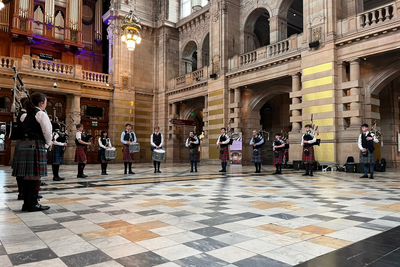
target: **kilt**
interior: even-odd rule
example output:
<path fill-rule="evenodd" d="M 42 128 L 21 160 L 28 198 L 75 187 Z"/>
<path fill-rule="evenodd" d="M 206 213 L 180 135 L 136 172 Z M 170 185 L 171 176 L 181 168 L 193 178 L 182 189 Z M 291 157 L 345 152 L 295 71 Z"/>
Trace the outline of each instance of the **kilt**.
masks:
<path fill-rule="evenodd" d="M 308 147 L 303 146 L 302 161 L 302 162 L 306 162 L 312 164 L 316 163 L 315 162 L 314 150 L 313 146 L 306 146 Z M 309 151 L 309 156 L 306 156 L 304 150 L 306 147 Z"/>
<path fill-rule="evenodd" d="M 15 164 L 13 164 L 14 167 L 12 175 L 17 177 L 38 176 L 42 177 L 47 175 L 47 150 L 43 141 L 34 140 L 32 141 L 29 140 L 25 141 L 21 141 L 18 148 L 16 160 Z"/>
<path fill-rule="evenodd" d="M 85 146 L 83 145 L 77 145 L 76 149 L 75 158 L 75 162 L 82 163 L 86 163 L 84 162 L 88 160 L 87 159 L 85 151 Z"/>
<path fill-rule="evenodd" d="M 261 149 L 262 148 L 258 149 L 258 155 L 254 155 L 254 148 L 252 151 L 251 162 L 254 163 L 262 163 L 263 158 L 262 157 L 262 153 Z"/>
<path fill-rule="evenodd" d="M 96 160 L 101 161 L 110 161 L 106 159 L 105 154 L 105 149 L 100 148 L 98 151 L 98 159 Z"/>
<path fill-rule="evenodd" d="M 17 140 L 16 143 L 14 153 L 12 167 L 10 168 L 14 169 L 16 167 L 14 167 L 17 160 L 18 150 L 19 146 L 21 142 L 21 140 Z"/>
<path fill-rule="evenodd" d="M 367 157 L 363 157 L 362 154 L 361 150 L 360 152 L 360 163 L 365 164 L 375 164 L 375 157 L 374 152 L 370 153 L 372 152 L 368 151 L 368 155 Z"/>
<path fill-rule="evenodd" d="M 229 152 L 228 147 L 224 147 L 219 149 L 225 150 L 223 152 L 223 154 L 220 153 L 219 157 L 222 162 L 225 162 L 229 160 Z"/>
<path fill-rule="evenodd" d="M 55 145 L 52 146 L 52 152 L 51 150 L 52 156 L 52 163 L 60 163 L 60 165 L 63 161 L 64 154 L 64 150 L 63 147 Z"/>
<path fill-rule="evenodd" d="M 277 158 L 275 155 L 274 153 L 274 165 L 277 164 L 282 164 L 283 162 L 283 160 L 285 149 L 281 149 L 283 150 L 277 150 L 278 154 L 279 153 Z"/>
<path fill-rule="evenodd" d="M 129 149 L 129 145 L 125 144 L 123 146 L 123 160 L 125 161 L 134 160 L 134 153 L 130 153 Z"/>
<path fill-rule="evenodd" d="M 194 153 L 190 153 L 191 148 L 189 151 L 189 159 L 190 161 L 199 162 L 200 158 L 200 154 L 197 148 L 193 149 L 194 151 Z"/>

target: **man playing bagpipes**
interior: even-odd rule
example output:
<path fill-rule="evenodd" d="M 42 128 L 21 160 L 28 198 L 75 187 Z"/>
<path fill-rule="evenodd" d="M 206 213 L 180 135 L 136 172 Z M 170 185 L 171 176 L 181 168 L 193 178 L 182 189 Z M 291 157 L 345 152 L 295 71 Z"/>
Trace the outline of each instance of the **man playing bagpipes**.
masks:
<path fill-rule="evenodd" d="M 227 162 L 229 159 L 229 151 L 228 147 L 230 143 L 230 138 L 226 133 L 226 128 L 221 128 L 221 134 L 218 139 L 217 142 L 217 146 L 220 147 L 220 157 L 222 169 L 218 172 L 226 172 Z"/>
<path fill-rule="evenodd" d="M 63 161 L 65 149 L 68 143 L 68 136 L 67 134 L 60 131 L 60 125 L 57 121 L 52 123 L 53 129 L 53 140 L 51 148 L 52 165 L 53 177 L 53 181 L 61 181 L 66 179 L 64 178 L 63 178 L 59 176 L 59 172 L 60 166 Z"/>
<path fill-rule="evenodd" d="M 375 149 L 373 144 L 379 142 L 379 141 L 375 134 L 369 132 L 368 128 L 369 128 L 368 124 L 363 124 L 362 127 L 362 132 L 359 136 L 358 142 L 358 146 L 360 150 L 360 163 L 364 163 L 364 175 L 359 178 L 368 178 L 368 168 L 370 168 L 370 179 L 374 179 L 374 170 L 375 158 L 374 151 Z"/>
<path fill-rule="evenodd" d="M 200 144 L 198 137 L 194 134 L 194 131 L 190 131 L 189 136 L 186 141 L 186 142 L 185 146 L 189 148 L 189 157 L 191 165 L 191 169 L 190 172 L 193 172 L 193 167 L 195 168 L 195 172 L 197 172 L 197 164 L 200 158 L 198 148 Z"/>
<path fill-rule="evenodd" d="M 314 133 L 311 132 L 312 125 L 308 124 L 304 126 L 307 133 L 303 134 L 301 144 L 303 148 L 302 159 L 303 162 L 305 167 L 306 172 L 302 175 L 305 176 L 313 176 L 313 168 L 312 166 L 315 162 L 314 149 L 314 145 L 317 141 L 316 137 L 315 137 Z"/>
<path fill-rule="evenodd" d="M 284 141 L 280 138 L 282 138 L 282 134 L 281 133 L 277 133 L 275 136 L 275 141 L 273 142 L 274 160 L 274 164 L 276 168 L 276 172 L 272 174 L 281 174 L 282 168 L 283 159 L 286 145 Z"/>
<path fill-rule="evenodd" d="M 78 171 L 77 178 L 85 178 L 89 177 L 84 174 L 84 169 L 87 162 L 87 158 L 86 154 L 85 149 L 86 146 L 90 146 L 92 144 L 90 141 L 88 142 L 83 141 L 87 139 L 84 138 L 83 132 L 83 128 L 84 128 L 82 124 L 78 124 L 76 125 L 77 131 L 75 141 L 76 145 L 75 162 L 78 162 Z"/>
<path fill-rule="evenodd" d="M 261 148 L 264 143 L 264 139 L 263 138 L 259 133 L 258 131 L 254 130 L 253 132 L 253 136 L 250 142 L 250 144 L 253 148 L 252 153 L 251 162 L 254 163 L 256 169 L 255 173 L 261 173 L 261 167 L 262 161 L 263 161 Z"/>

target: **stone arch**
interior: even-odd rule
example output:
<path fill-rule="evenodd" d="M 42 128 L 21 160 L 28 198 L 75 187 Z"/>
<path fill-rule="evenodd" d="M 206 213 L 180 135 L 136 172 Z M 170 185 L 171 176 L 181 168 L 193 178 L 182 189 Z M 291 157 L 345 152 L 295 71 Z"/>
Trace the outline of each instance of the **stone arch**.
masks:
<path fill-rule="evenodd" d="M 377 95 L 381 91 L 392 81 L 397 77 L 400 75 L 400 61 L 391 64 L 385 68 L 377 74 L 366 84 L 365 89 L 365 93 L 366 93 L 365 97 L 371 97 L 372 94 Z"/>
<path fill-rule="evenodd" d="M 289 93 L 293 90 L 290 86 L 286 85 L 273 85 L 275 86 L 268 87 L 263 93 L 256 97 L 250 102 L 249 106 L 249 110 L 257 112 L 264 104 L 275 96 L 281 94 L 285 93 Z"/>
<path fill-rule="evenodd" d="M 199 45 L 196 41 L 197 40 L 190 40 L 185 43 L 185 44 L 181 53 L 181 74 L 183 75 L 191 72 L 197 70 L 197 52 Z"/>
<path fill-rule="evenodd" d="M 241 32 L 242 44 L 243 44 L 242 51 L 247 52 L 254 50 L 257 48 L 261 47 L 270 43 L 270 30 L 269 19 L 271 16 L 271 12 L 270 8 L 263 7 L 259 7 L 251 10 L 246 17 L 245 22 L 242 26 Z"/>
<path fill-rule="evenodd" d="M 202 40 L 201 43 L 202 44 L 201 51 L 201 66 L 204 67 L 209 65 L 210 63 L 210 36 L 209 31 L 208 33 L 204 35 Z"/>

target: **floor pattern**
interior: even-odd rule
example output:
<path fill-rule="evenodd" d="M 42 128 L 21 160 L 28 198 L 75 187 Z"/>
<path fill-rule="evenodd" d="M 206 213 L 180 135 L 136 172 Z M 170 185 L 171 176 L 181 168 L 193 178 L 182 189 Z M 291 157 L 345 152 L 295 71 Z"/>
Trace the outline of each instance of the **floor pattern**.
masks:
<path fill-rule="evenodd" d="M 17 201 L 15 192 L 15 179 L 9 177 L 9 168 L 0 168 L 2 187 L 0 194 L 0 266 L 146 266 L 172 267 L 177 266 L 249 266 L 253 267 L 264 266 L 320 266 L 305 263 L 322 255 L 327 256 L 359 241 L 389 233 L 395 240 L 396 227 L 400 225 L 400 183 L 396 172 L 377 173 L 375 180 L 359 179 L 357 174 L 333 172 L 317 172 L 314 177 L 301 177 L 300 172 L 288 171 L 281 175 L 254 174 L 252 167 L 231 167 L 226 176 L 217 172 L 219 166 L 207 166 L 207 171 L 196 174 L 188 173 L 186 165 L 165 166 L 159 177 L 152 174 L 146 166 L 137 169 L 137 174 L 131 177 L 123 176 L 119 166 L 111 166 L 108 177 L 97 175 L 98 170 L 89 166 L 87 173 L 91 176 L 87 180 L 68 178 L 66 182 L 51 182 L 42 193 L 41 204 L 50 205 L 51 209 L 45 212 L 26 213 L 20 211 L 22 201 Z M 172 181 L 156 183 L 148 181 L 136 182 L 141 179 L 153 179 L 162 178 Z M 361 248 L 357 248 L 343 258 L 352 258 Z M 67 171 L 63 174 L 75 173 L 71 166 L 63 166 Z M 272 168 L 267 167 L 264 171 L 272 172 Z"/>

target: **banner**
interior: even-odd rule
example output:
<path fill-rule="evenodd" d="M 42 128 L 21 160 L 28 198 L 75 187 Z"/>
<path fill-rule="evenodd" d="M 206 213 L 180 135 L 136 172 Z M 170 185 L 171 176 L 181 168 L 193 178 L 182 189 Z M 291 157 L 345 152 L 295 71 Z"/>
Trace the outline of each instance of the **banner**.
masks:
<path fill-rule="evenodd" d="M 235 136 L 235 139 L 230 147 L 230 157 L 231 165 L 234 166 L 241 166 L 242 164 L 242 133 L 240 132 L 236 133 L 235 133 L 231 136 Z"/>

